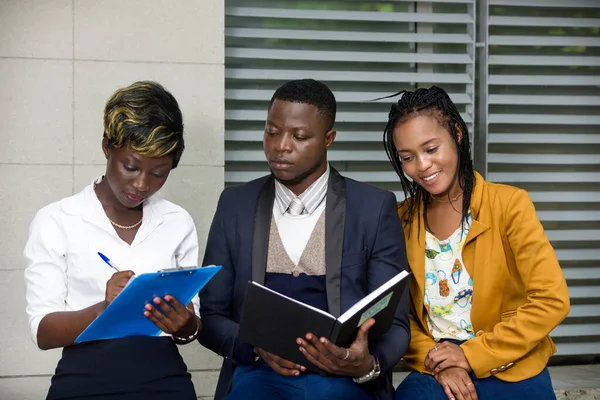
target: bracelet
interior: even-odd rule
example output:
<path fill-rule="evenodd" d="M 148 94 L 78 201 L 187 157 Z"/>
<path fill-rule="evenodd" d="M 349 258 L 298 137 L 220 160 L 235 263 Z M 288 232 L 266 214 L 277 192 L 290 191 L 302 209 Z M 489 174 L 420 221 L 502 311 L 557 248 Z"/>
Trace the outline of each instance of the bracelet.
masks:
<path fill-rule="evenodd" d="M 353 381 L 358 384 L 360 384 L 371 381 L 377 379 L 380 375 L 381 371 L 380 369 L 380 365 L 379 361 L 376 357 L 372 356 L 373 364 L 373 366 L 371 370 L 366 374 L 362 376 L 353 378 Z"/>
<path fill-rule="evenodd" d="M 198 335 L 200 327 L 200 322 L 197 316 L 194 313 L 194 317 L 196 321 L 196 329 L 194 333 L 186 338 L 179 337 L 174 334 L 173 335 L 174 338 L 178 340 L 186 343 L 186 344 L 194 340 Z"/>

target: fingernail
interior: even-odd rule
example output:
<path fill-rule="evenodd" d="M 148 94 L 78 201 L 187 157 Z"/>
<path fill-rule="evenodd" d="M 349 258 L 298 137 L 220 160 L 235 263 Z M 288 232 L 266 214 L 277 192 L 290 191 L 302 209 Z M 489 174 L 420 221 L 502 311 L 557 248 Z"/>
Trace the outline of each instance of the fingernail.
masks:
<path fill-rule="evenodd" d="M 307 334 L 306 337 L 309 341 L 310 340 L 312 339 L 312 336 L 309 334 Z"/>
<path fill-rule="evenodd" d="M 155 299 L 154 297 L 154 302 L 155 304 L 159 304 L 160 302 L 160 298 L 156 297 Z"/>
<path fill-rule="evenodd" d="M 298 338 L 296 342 L 298 345 L 302 345 L 302 341 L 299 339 Z"/>
<path fill-rule="evenodd" d="M 325 338 L 320 338 L 320 342 L 323 343 L 325 343 Z"/>
<path fill-rule="evenodd" d="M 147 317 L 149 317 L 150 313 L 148 312 L 144 312 L 144 315 Z"/>
<path fill-rule="evenodd" d="M 150 311 L 152 308 L 153 307 L 149 304 L 148 304 L 145 306 L 146 310 Z"/>

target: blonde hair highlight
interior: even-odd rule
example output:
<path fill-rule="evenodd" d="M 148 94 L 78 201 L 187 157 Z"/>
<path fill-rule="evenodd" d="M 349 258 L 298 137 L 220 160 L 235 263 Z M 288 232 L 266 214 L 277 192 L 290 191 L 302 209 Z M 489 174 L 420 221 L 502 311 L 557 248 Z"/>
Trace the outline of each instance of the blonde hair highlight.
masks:
<path fill-rule="evenodd" d="M 110 145 L 119 148 L 126 147 L 143 156 L 152 157 L 160 157 L 171 153 L 180 147 L 180 151 L 175 156 L 175 168 L 183 150 L 183 125 L 180 110 L 174 97 L 156 82 L 142 81 L 116 91 L 106 104 L 104 114 L 104 136 Z"/>

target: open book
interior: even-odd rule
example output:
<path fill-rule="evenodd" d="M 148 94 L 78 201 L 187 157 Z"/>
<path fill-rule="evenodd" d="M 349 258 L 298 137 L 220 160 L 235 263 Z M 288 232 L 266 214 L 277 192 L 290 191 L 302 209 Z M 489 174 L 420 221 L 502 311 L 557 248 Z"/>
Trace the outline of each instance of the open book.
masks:
<path fill-rule="evenodd" d="M 389 330 L 392 324 L 396 310 L 403 293 L 407 289 L 409 272 L 402 271 L 354 305 L 337 318 L 326 312 L 281 294 L 255 282 L 249 282 L 239 332 L 239 339 L 243 341 L 313 370 L 318 371 L 298 349 L 296 338 L 303 337 L 309 332 L 320 337 L 325 337 L 338 346 L 347 347 L 355 340 L 359 327 L 370 318 L 374 318 L 376 322 L 369 332 L 369 341 L 375 340 Z"/>

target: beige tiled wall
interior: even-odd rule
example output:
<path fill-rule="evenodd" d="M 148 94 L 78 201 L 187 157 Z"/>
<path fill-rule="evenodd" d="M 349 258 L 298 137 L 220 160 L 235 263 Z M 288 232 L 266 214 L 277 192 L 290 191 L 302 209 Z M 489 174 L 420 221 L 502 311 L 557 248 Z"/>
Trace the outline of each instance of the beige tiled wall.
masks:
<path fill-rule="evenodd" d="M 205 243 L 207 232 L 223 182 L 224 166 L 224 0 L 0 0 L 0 227 L 0 292 L 5 296 L 0 305 L 0 400 L 44 399 L 60 351 L 38 351 L 30 340 L 25 312 L 22 251 L 27 235 L 28 226 L 36 211 L 44 205 L 77 192 L 103 171 L 104 162 L 100 147 L 103 105 L 115 89 L 143 79 L 157 80 L 173 93 L 182 108 L 186 133 L 186 149 L 179 167 L 171 175 L 161 195 L 185 207 L 196 220 L 201 247 Z M 182 348 L 199 396 L 212 396 L 221 359 L 195 343 Z"/>

